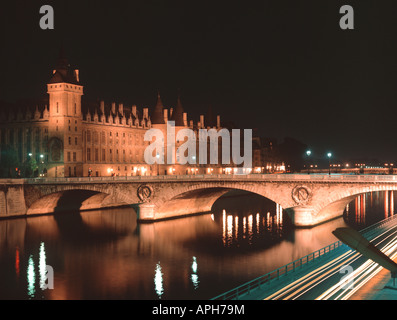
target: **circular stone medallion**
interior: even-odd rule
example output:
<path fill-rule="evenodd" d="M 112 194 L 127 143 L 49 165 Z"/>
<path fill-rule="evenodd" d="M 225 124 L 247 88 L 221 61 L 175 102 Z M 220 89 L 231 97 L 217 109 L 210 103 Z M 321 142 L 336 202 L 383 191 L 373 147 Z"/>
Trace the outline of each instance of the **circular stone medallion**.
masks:
<path fill-rule="evenodd" d="M 137 190 L 137 194 L 139 198 L 142 202 L 148 202 L 153 194 L 153 190 L 151 186 L 147 185 L 140 185 Z"/>
<path fill-rule="evenodd" d="M 292 197 L 294 201 L 298 204 L 304 204 L 308 202 L 310 198 L 311 194 L 309 189 L 307 187 L 303 186 L 296 186 L 292 191 Z"/>

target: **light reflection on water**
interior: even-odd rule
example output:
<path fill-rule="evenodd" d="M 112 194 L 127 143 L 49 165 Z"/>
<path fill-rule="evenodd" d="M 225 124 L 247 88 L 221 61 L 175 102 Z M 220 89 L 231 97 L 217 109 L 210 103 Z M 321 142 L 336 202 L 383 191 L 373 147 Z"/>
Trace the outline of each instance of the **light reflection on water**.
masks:
<path fill-rule="evenodd" d="M 27 293 L 30 298 L 34 298 L 35 292 L 35 271 L 33 257 L 31 254 L 29 257 L 27 272 L 27 278 L 28 284 L 27 289 Z"/>
<path fill-rule="evenodd" d="M 295 229 L 290 225 L 288 217 L 279 205 L 255 195 L 226 197 L 216 202 L 212 213 L 148 224 L 137 224 L 135 212 L 131 209 L 116 209 L 0 221 L 0 299 L 207 299 L 277 268 L 336 241 L 331 232 L 336 228 L 348 224 L 359 229 L 394 214 L 394 192 L 375 192 L 359 196 L 347 206 L 343 217 L 310 229 Z M 46 264 L 53 266 L 54 276 L 54 290 L 44 289 Z"/>
<path fill-rule="evenodd" d="M 163 285 L 163 275 L 161 267 L 160 262 L 156 264 L 155 275 L 154 277 L 155 289 L 157 295 L 160 300 L 164 292 Z"/>

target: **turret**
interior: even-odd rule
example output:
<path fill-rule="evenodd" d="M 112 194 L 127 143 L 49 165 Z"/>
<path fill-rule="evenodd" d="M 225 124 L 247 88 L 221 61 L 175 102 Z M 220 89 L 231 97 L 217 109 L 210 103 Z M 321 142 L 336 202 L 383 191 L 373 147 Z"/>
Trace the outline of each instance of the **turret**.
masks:
<path fill-rule="evenodd" d="M 170 120 L 175 121 L 175 126 L 185 126 L 184 115 L 184 113 L 180 97 L 179 93 L 178 95 L 177 102 L 175 109 L 174 109 L 170 118 Z"/>
<path fill-rule="evenodd" d="M 152 124 L 165 124 L 163 110 L 164 108 L 160 95 L 159 91 L 157 97 L 157 102 L 155 107 L 151 115 L 151 120 Z"/>

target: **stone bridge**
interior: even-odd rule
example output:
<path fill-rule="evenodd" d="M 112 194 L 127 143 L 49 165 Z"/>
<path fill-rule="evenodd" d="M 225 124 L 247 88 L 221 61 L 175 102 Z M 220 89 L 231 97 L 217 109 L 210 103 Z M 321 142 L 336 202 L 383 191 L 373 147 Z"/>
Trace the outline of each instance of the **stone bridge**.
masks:
<path fill-rule="evenodd" d="M 288 214 L 294 224 L 300 227 L 310 227 L 332 219 L 341 216 L 347 204 L 360 194 L 376 191 L 397 190 L 397 175 L 339 175 L 271 174 L 265 175 L 253 174 L 251 175 L 190 175 L 111 177 L 8 179 L 0 179 L 0 217 L 8 217 L 52 213 L 63 211 L 96 209 L 127 205 L 135 208 L 139 221 L 152 221 L 211 211 L 213 203 L 224 194 L 231 190 L 242 190 L 261 195 L 279 204 Z"/>

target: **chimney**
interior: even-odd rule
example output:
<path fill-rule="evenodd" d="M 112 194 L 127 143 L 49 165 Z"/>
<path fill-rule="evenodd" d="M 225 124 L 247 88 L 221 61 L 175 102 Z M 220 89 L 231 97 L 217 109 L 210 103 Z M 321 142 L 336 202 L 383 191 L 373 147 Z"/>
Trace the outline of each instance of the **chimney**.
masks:
<path fill-rule="evenodd" d="M 200 120 L 201 128 L 205 128 L 204 123 L 204 115 L 200 115 Z"/>
<path fill-rule="evenodd" d="M 183 120 L 184 126 L 187 126 L 188 121 L 187 120 L 187 114 L 185 111 L 183 114 Z"/>
<path fill-rule="evenodd" d="M 75 77 L 77 81 L 78 83 L 79 81 L 79 70 L 77 69 L 75 69 L 74 72 Z"/>
<path fill-rule="evenodd" d="M 163 109 L 164 118 L 165 124 L 168 120 L 168 109 Z"/>
<path fill-rule="evenodd" d="M 123 103 L 119 103 L 118 112 L 122 115 L 124 114 L 123 110 L 124 111 Z"/>
<path fill-rule="evenodd" d="M 143 108 L 143 119 L 148 119 L 148 108 Z"/>
<path fill-rule="evenodd" d="M 136 114 L 137 110 L 137 106 L 135 105 L 133 105 L 131 110 L 132 114 L 136 119 L 137 116 L 137 112 Z"/>

